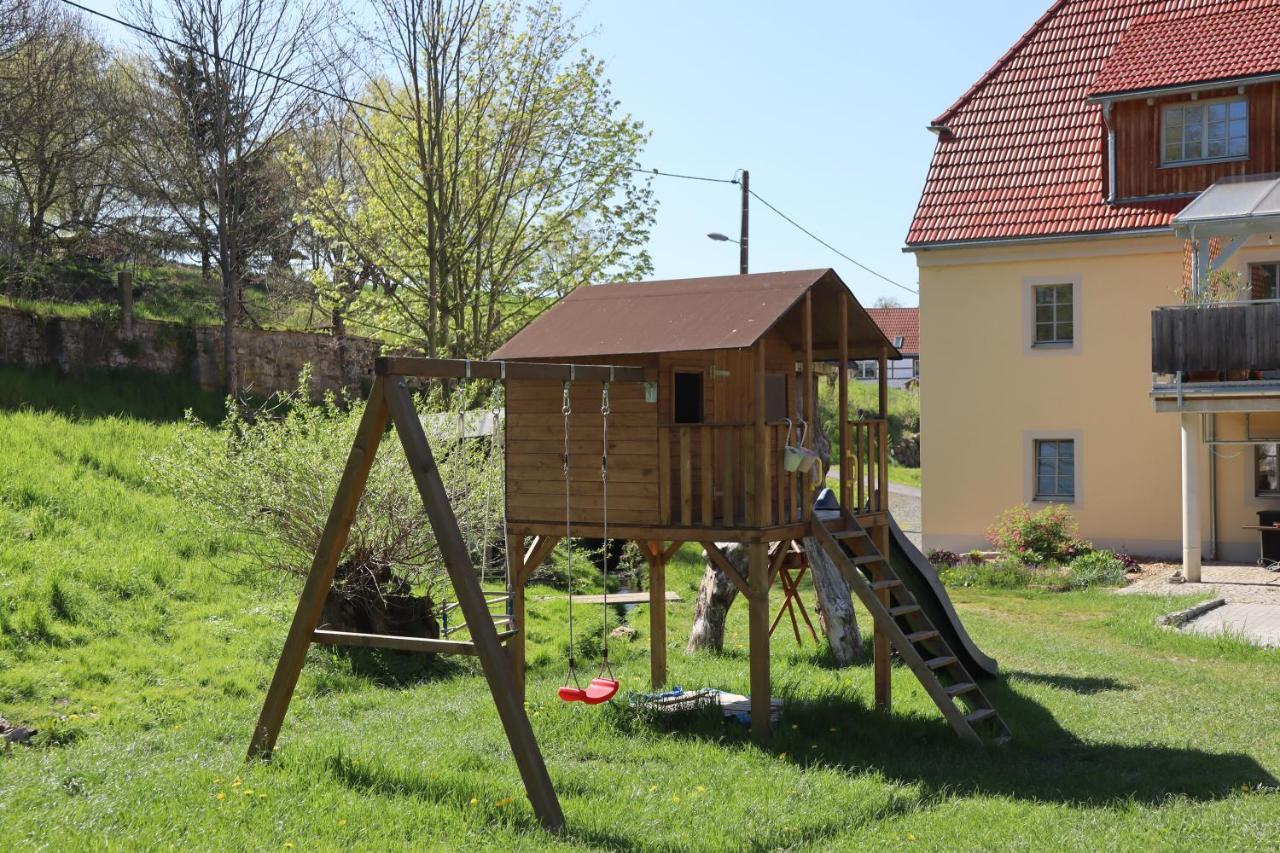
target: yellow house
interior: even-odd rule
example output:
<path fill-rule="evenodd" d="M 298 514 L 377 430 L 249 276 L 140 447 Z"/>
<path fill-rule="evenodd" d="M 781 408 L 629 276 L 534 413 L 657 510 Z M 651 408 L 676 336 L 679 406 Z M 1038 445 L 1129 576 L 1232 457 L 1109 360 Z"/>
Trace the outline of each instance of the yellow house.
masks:
<path fill-rule="evenodd" d="M 930 125 L 938 144 L 905 248 L 916 256 L 920 277 L 923 511 L 925 545 L 960 551 L 984 545 L 985 531 L 1001 511 L 1019 504 L 1067 503 L 1094 544 L 1131 553 L 1182 559 L 1187 580 L 1198 581 L 1201 557 L 1253 561 L 1259 557 L 1259 511 L 1280 510 L 1280 300 L 1280 183 L 1265 176 L 1280 169 L 1280 3 L 1059 0 L 978 82 Z"/>

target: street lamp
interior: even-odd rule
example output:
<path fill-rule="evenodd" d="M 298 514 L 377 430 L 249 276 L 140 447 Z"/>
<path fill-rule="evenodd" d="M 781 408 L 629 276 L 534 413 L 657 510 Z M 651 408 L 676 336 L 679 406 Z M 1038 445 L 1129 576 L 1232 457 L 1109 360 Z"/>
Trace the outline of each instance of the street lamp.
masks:
<path fill-rule="evenodd" d="M 739 243 L 739 241 L 718 232 L 712 232 L 705 235 L 711 240 L 724 242 Z"/>

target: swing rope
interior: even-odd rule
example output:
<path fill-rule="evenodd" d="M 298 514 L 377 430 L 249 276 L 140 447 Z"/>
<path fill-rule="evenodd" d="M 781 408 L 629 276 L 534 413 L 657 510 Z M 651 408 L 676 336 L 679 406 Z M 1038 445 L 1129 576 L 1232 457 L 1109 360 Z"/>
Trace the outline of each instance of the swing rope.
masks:
<path fill-rule="evenodd" d="M 611 553 L 608 529 L 608 421 L 610 413 L 609 394 L 609 382 L 603 382 L 601 411 L 602 421 L 602 451 L 601 464 L 603 561 L 604 601 L 602 605 L 602 663 L 600 673 L 602 677 L 607 674 L 610 680 L 614 680 L 609 661 L 609 643 L 608 618 L 609 564 Z"/>
<path fill-rule="evenodd" d="M 570 419 L 572 412 L 570 397 L 570 382 L 566 380 L 563 384 L 562 413 L 564 424 L 564 449 L 562 459 L 562 471 L 565 490 L 565 539 L 567 547 L 568 611 L 569 646 L 568 657 L 569 675 L 576 687 L 580 690 L 575 661 L 575 641 L 573 595 L 573 540 L 571 535 L 570 484 Z"/>

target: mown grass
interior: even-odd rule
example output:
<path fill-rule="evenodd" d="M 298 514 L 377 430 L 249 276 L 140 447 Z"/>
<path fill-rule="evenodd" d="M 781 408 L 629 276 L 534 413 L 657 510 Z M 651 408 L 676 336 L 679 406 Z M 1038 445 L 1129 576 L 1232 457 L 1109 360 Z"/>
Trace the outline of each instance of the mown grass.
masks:
<path fill-rule="evenodd" d="M 1274 849 L 1280 842 L 1280 742 L 1273 729 L 1280 703 L 1279 652 L 1158 630 L 1153 618 L 1180 603 L 1099 592 L 1065 593 L 957 589 L 956 602 L 974 638 L 1001 661 L 1003 676 L 988 691 L 1016 735 L 1007 747 L 976 751 L 957 742 L 907 671 L 897 670 L 893 714 L 871 710 L 872 679 L 866 666 L 837 672 L 812 644 L 798 648 L 783 626 L 771 650 L 777 692 L 788 702 L 773 742 L 760 748 L 739 727 L 708 716 L 660 721 L 619 701 L 595 709 L 554 700 L 563 669 L 565 599 L 547 586 L 531 590 L 529 709 L 570 824 L 563 838 L 550 839 L 537 829 L 475 662 L 455 659 L 411 680 L 370 660 L 313 649 L 272 764 L 243 764 L 244 750 L 292 611 L 297 588 L 260 574 L 231 539 L 208 537 L 189 508 L 149 486 L 141 460 L 163 444 L 186 401 L 169 388 L 148 396 L 147 380 L 99 378 L 89 384 L 0 372 L 0 716 L 40 726 L 39 745 L 0 754 L 0 824 L 4 848 L 420 849 L 424 848 L 871 849 L 913 842 L 932 849 L 1019 848 L 1064 849 Z M 682 653 L 699 573 L 695 552 L 685 551 L 670 570 L 670 586 L 685 599 L 669 609 L 671 680 L 747 692 L 745 608 L 733 608 L 724 655 Z M 626 690 L 643 690 L 647 673 L 647 611 L 641 606 L 628 616 L 639 638 L 612 644 L 611 657 Z M 587 610 L 579 625 L 598 625 L 599 610 Z"/>

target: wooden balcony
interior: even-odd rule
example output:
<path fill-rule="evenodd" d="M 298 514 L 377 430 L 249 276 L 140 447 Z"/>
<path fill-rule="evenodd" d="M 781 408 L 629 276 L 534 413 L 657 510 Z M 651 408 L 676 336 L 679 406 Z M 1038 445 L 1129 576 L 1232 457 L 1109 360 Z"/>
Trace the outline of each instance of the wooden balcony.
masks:
<path fill-rule="evenodd" d="M 1280 300 L 1228 303 L 1206 306 L 1172 306 L 1157 308 L 1152 315 L 1152 373 L 1182 375 L 1184 379 L 1231 379 L 1224 374 L 1232 372 L 1237 380 L 1249 379 L 1251 373 L 1280 369 Z"/>
<path fill-rule="evenodd" d="M 785 422 L 767 424 L 765 447 L 757 448 L 752 423 L 711 423 L 660 425 L 659 430 L 659 523 L 678 527 L 753 528 L 800 523 L 811 517 L 811 495 L 821 472 L 813 471 L 804 475 L 786 471 L 783 462 L 788 429 Z M 766 457 L 762 468 L 756 454 L 762 450 Z M 757 497 L 762 493 L 768 497 L 760 504 Z"/>
<path fill-rule="evenodd" d="M 845 469 L 849 474 L 840 485 L 840 503 L 856 514 L 861 515 L 888 511 L 889 432 L 887 419 L 849 420 L 844 424 L 845 434 L 844 446 L 849 449 Z"/>

